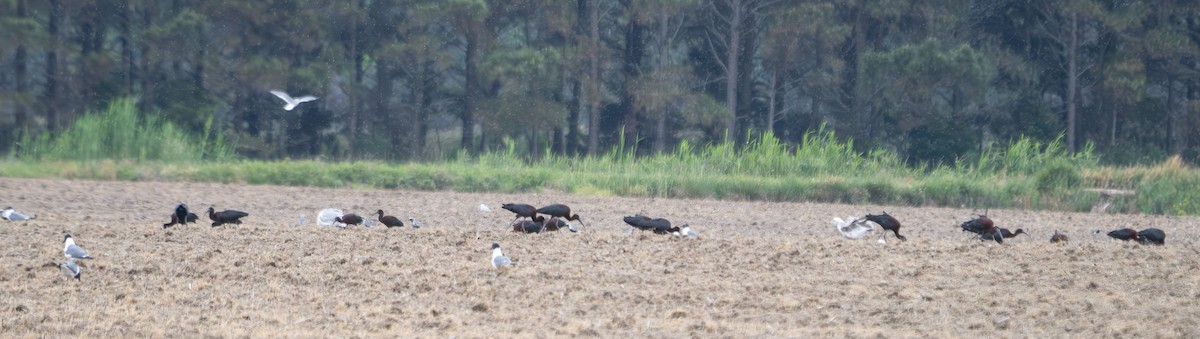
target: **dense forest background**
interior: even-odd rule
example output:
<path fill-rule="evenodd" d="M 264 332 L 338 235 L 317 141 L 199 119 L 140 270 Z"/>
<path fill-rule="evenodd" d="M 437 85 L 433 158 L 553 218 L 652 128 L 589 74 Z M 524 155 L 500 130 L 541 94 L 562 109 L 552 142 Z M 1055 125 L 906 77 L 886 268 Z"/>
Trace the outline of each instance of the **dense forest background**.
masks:
<path fill-rule="evenodd" d="M 21 133 L 57 133 L 85 114 L 120 98 L 136 97 L 138 110 L 194 132 L 210 125 L 245 158 L 299 158 L 425 160 L 465 151 L 476 153 L 516 144 L 526 156 L 595 154 L 620 146 L 645 154 L 673 149 L 677 144 L 746 140 L 767 132 L 792 143 L 823 126 L 855 140 L 856 147 L 891 149 L 911 163 L 946 163 L 970 157 L 989 145 L 1025 136 L 1045 141 L 1061 137 L 1070 151 L 1092 146 L 1109 163 L 1156 161 L 1175 153 L 1194 163 L 1200 151 L 1200 5 L 1190 1 L 1008 0 L 968 1 L 944 0 L 823 1 L 723 0 L 395 0 L 313 1 L 0 0 L 0 131 L 0 152 L 16 152 Z M 287 112 L 270 89 L 321 97 Z"/>

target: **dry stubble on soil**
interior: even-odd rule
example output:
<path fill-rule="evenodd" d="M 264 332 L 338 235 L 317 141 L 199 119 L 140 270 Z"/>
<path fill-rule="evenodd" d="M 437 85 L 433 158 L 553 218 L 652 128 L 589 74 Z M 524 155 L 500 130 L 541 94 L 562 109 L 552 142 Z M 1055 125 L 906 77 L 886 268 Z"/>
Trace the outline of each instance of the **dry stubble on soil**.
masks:
<path fill-rule="evenodd" d="M 1197 218 L 991 210 L 998 225 L 1032 232 L 999 245 L 972 240 L 956 226 L 973 214 L 967 209 L 593 197 L 554 194 L 482 194 L 175 183 L 137 183 L 0 178 L 0 203 L 40 216 L 33 222 L 0 222 L 0 330 L 5 336 L 102 337 L 125 336 L 387 336 L 528 337 L 554 336 L 749 337 L 872 336 L 905 337 L 1200 337 L 1200 253 L 1196 250 Z M 500 203 L 516 201 L 535 205 L 564 202 L 581 214 L 587 227 L 580 233 L 524 235 L 505 230 L 513 214 L 499 209 Z M 834 231 L 829 219 L 885 210 L 900 218 L 908 242 L 843 239 Z M 318 228 L 313 223 L 317 210 L 328 207 L 364 214 L 381 208 L 406 220 L 411 215 L 426 223 L 426 229 Z M 161 229 L 174 205 L 182 200 L 198 211 L 211 206 L 249 211 L 244 225 L 211 228 L 205 223 Z M 627 231 L 620 217 L 640 212 L 692 224 L 702 236 L 691 241 Z M 1125 227 L 1160 227 L 1168 233 L 1167 246 L 1154 247 L 1114 241 L 1090 232 Z M 70 233 L 97 258 L 82 262 L 83 281 L 67 280 L 59 271 L 64 233 Z M 491 242 L 499 242 L 518 267 L 499 275 L 489 265 Z M 1055 228 L 1071 235 L 1071 243 L 1060 246 L 1047 243 Z M 490 214 L 477 210 L 480 202 L 493 207 Z M 309 223 L 296 225 L 302 213 Z"/>

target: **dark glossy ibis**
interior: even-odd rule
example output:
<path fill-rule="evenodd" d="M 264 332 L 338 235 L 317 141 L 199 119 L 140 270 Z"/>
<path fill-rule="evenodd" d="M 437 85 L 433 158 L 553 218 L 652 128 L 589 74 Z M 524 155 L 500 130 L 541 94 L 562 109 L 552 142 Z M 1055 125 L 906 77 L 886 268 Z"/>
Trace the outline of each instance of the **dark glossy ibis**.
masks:
<path fill-rule="evenodd" d="M 1068 238 L 1065 234 L 1058 232 L 1060 231 L 1055 231 L 1055 234 L 1050 238 L 1050 242 L 1053 243 L 1063 243 L 1063 244 L 1067 243 L 1069 239 Z"/>
<path fill-rule="evenodd" d="M 573 232 L 577 232 L 579 231 L 566 221 L 561 218 L 556 217 L 552 217 L 548 219 L 542 219 L 544 230 L 549 231 L 557 231 L 561 232 L 561 229 L 566 228 Z"/>
<path fill-rule="evenodd" d="M 1137 231 L 1127 228 L 1116 230 L 1107 233 L 1108 236 L 1117 239 L 1126 241 L 1131 240 L 1138 240 L 1139 236 Z"/>
<path fill-rule="evenodd" d="M 188 222 L 187 217 L 189 213 L 189 210 L 186 204 L 181 203 L 175 208 L 174 213 L 174 219 L 172 220 L 178 221 L 182 221 L 181 224 Z"/>
<path fill-rule="evenodd" d="M 510 211 L 516 214 L 517 216 L 514 221 L 518 220 L 522 218 L 530 218 L 531 220 L 538 214 L 537 210 L 534 206 L 526 204 L 518 203 L 506 203 L 502 204 L 502 208 Z"/>
<path fill-rule="evenodd" d="M 170 226 L 178 224 L 194 223 L 198 220 L 198 216 L 193 213 L 186 213 L 184 218 L 181 220 L 176 214 L 172 214 L 170 222 L 163 224 L 163 228 L 167 228 Z"/>
<path fill-rule="evenodd" d="M 1165 232 L 1159 229 L 1155 228 L 1147 228 L 1137 233 L 1137 237 L 1138 241 L 1142 244 L 1146 244 L 1165 245 Z"/>
<path fill-rule="evenodd" d="M 583 223 L 578 214 L 571 214 L 571 209 L 567 205 L 559 204 L 552 204 L 537 209 L 536 213 L 544 214 L 555 217 L 563 218 L 567 221 L 579 221 L 582 225 Z"/>
<path fill-rule="evenodd" d="M 376 212 L 378 215 L 378 221 L 388 227 L 403 227 L 404 225 L 401 220 L 394 216 L 388 216 L 384 215 L 384 213 L 381 209 Z"/>
<path fill-rule="evenodd" d="M 1003 239 L 1013 236 L 1011 232 L 1007 233 L 1011 236 L 1005 236 L 1006 229 L 998 228 L 994 226 L 994 222 L 983 213 L 975 218 L 960 225 L 963 231 L 975 233 L 979 235 L 981 240 L 986 241 L 995 241 L 999 243 L 1003 243 Z M 1024 233 L 1022 229 L 1020 233 Z"/>
<path fill-rule="evenodd" d="M 640 214 L 633 216 L 627 216 L 623 218 L 624 222 L 635 228 L 645 231 L 650 230 L 657 234 L 667 234 L 680 231 L 678 227 L 672 227 L 670 222 L 666 219 L 662 218 L 651 218 Z"/>
<path fill-rule="evenodd" d="M 1005 228 L 997 228 L 1003 237 L 1004 238 L 1013 238 L 1021 234 L 1028 234 L 1022 229 L 1018 229 L 1014 232 L 1012 232 Z"/>
<path fill-rule="evenodd" d="M 894 232 L 895 236 L 902 241 L 906 241 L 906 238 L 899 233 L 902 224 L 895 218 L 884 212 L 882 214 L 874 215 L 869 214 L 865 216 L 866 219 L 879 224 L 882 229 Z M 883 241 L 886 235 L 886 232 L 881 232 L 880 237 L 880 241 Z"/>
<path fill-rule="evenodd" d="M 241 224 L 240 218 L 248 216 L 248 213 L 235 210 L 224 210 L 216 213 L 214 207 L 208 207 L 207 212 L 208 216 L 213 222 L 211 226 L 215 227 L 225 224 Z"/>
<path fill-rule="evenodd" d="M 513 232 L 524 233 L 540 233 L 544 227 L 542 223 L 540 222 L 529 220 L 519 220 L 511 223 Z"/>
<path fill-rule="evenodd" d="M 980 214 L 975 218 L 961 224 L 961 227 L 963 231 L 975 233 L 981 235 L 988 233 L 994 233 L 994 224 L 992 220 L 985 215 Z"/>
<path fill-rule="evenodd" d="M 360 225 L 364 220 L 362 217 L 352 213 L 344 214 L 342 216 L 335 218 L 335 221 L 349 225 Z"/>

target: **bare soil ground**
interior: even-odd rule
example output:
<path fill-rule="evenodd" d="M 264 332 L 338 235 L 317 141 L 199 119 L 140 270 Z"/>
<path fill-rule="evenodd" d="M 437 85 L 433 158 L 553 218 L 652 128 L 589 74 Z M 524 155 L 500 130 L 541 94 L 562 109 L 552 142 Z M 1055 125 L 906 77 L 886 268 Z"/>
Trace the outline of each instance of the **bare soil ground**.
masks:
<path fill-rule="evenodd" d="M 140 183 L 0 178 L 0 203 L 39 216 L 32 222 L 0 222 L 0 328 L 5 337 L 226 337 L 553 337 L 576 336 L 623 337 L 1200 337 L 1200 253 L 1197 249 L 1198 218 L 990 210 L 998 225 L 1032 232 L 1001 244 L 974 241 L 957 226 L 972 215 L 972 209 L 592 197 L 557 194 L 504 194 L 338 189 L 185 183 Z M 499 204 L 513 201 L 533 204 L 566 203 L 582 216 L 586 225 L 582 233 L 516 234 L 504 227 L 514 217 Z M 828 220 L 884 210 L 901 219 L 908 242 L 843 239 Z M 380 208 L 405 220 L 411 215 L 426 223 L 427 228 L 318 228 L 314 223 L 316 211 L 329 206 L 366 215 Z M 162 229 L 173 207 L 182 200 L 198 211 L 213 206 L 250 212 L 245 224 L 213 228 L 204 223 Z M 620 217 L 642 212 L 695 226 L 702 238 L 686 240 L 637 232 L 628 235 Z M 1160 227 L 1168 234 L 1166 246 L 1143 246 L 1090 233 L 1125 227 Z M 67 279 L 58 271 L 66 232 L 96 258 L 84 261 L 82 282 Z M 489 264 L 491 243 L 499 242 L 518 267 L 498 275 Z M 1072 237 L 1068 245 L 1051 245 L 1048 240 L 1056 228 Z M 477 210 L 481 202 L 493 208 L 491 214 Z M 298 226 L 302 213 L 309 222 Z"/>

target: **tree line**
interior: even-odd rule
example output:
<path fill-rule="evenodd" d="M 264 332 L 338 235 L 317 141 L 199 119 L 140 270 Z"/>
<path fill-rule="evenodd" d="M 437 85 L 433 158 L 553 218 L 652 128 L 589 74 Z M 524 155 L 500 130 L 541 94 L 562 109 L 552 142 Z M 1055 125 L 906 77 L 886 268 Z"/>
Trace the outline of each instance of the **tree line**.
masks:
<path fill-rule="evenodd" d="M 516 144 L 530 156 L 596 154 L 620 145 L 644 153 L 668 151 L 679 143 L 738 142 L 767 132 L 790 143 L 823 126 L 857 140 L 857 146 L 893 150 L 912 163 L 942 163 L 970 157 L 989 145 L 1025 136 L 1046 140 L 1062 137 L 1070 151 L 1092 146 L 1109 161 L 1123 163 L 1155 160 L 1172 153 L 1194 160 L 1200 157 L 1200 5 L 1189 1 L 1021 0 L 956 1 L 942 0 L 350 0 L 199 1 L 195 0 L 4 0 L 0 8 L 0 129 L 55 134 L 83 114 L 118 98 L 137 97 L 139 110 L 156 113 L 184 129 L 200 130 L 210 119 L 240 155 L 253 158 L 317 157 L 422 160 L 447 151 L 480 152 Z M 321 97 L 287 112 L 268 90 Z M 18 132 L 0 133 L 0 141 L 15 150 Z"/>

